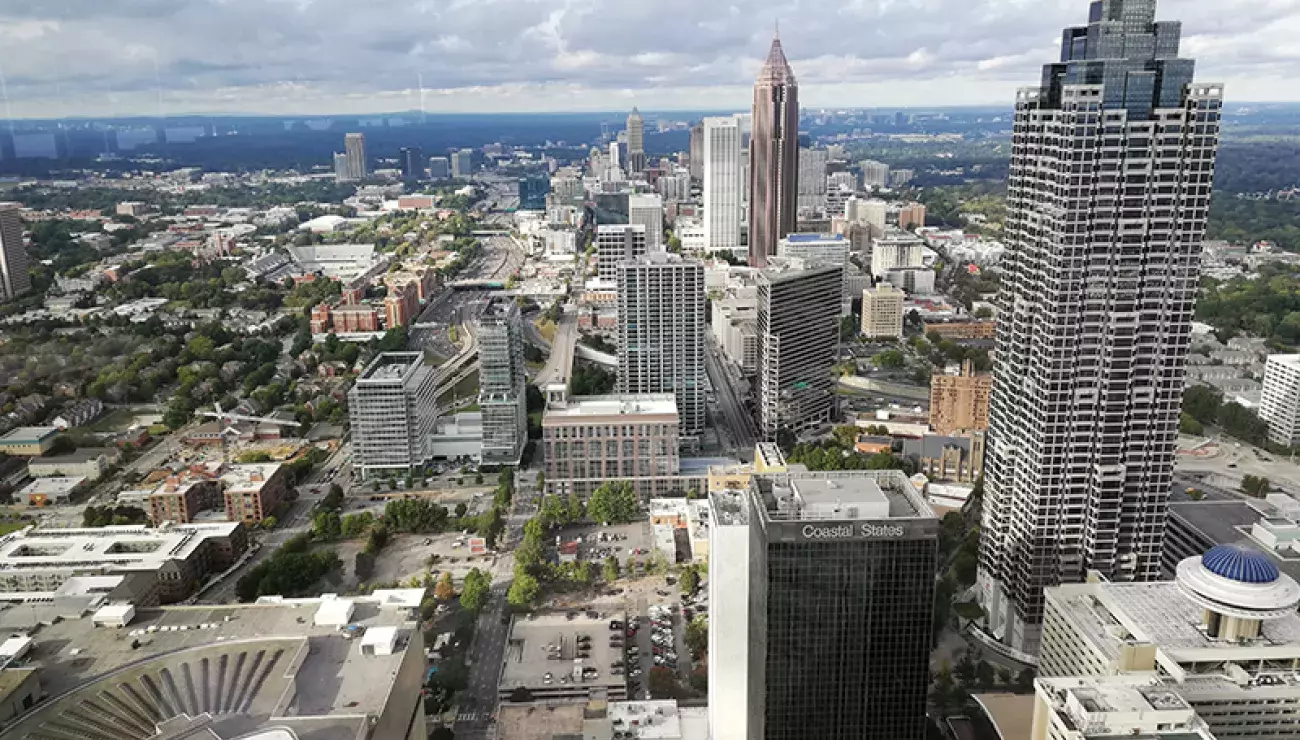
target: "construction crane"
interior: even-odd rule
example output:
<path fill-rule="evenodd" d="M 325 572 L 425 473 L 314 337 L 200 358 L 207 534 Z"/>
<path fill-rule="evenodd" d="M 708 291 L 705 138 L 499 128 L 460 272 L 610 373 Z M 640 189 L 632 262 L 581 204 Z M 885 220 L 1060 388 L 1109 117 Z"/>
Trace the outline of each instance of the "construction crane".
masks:
<path fill-rule="evenodd" d="M 300 423 L 295 419 L 279 419 L 267 417 L 258 417 L 223 411 L 219 402 L 214 403 L 215 411 L 196 412 L 201 416 L 218 419 L 227 426 L 231 426 L 237 421 L 242 421 L 260 424 L 269 424 L 288 427 L 296 427 Z"/>

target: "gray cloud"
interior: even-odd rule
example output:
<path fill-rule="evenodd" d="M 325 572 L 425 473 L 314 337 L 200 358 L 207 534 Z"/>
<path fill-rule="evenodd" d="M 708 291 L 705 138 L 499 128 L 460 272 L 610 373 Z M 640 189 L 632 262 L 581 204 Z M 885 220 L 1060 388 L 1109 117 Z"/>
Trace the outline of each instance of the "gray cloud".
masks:
<path fill-rule="evenodd" d="M 814 106 L 911 105 L 988 102 L 1010 104 L 1015 86 L 1034 83 L 1040 65 L 1055 56 L 1062 28 L 1086 20 L 1087 0 L 659 0 L 653 3 L 617 0 L 187 0 L 0 0 L 0 64 L 6 74 L 11 105 L 16 115 L 130 114 L 164 112 L 351 112 L 416 108 L 422 77 L 428 110 L 612 109 L 634 102 L 645 108 L 742 108 L 776 23 L 803 89 L 803 101 Z M 1300 45 L 1300 0 L 1163 0 L 1159 18 L 1183 20 L 1184 54 L 1197 57 L 1202 79 L 1227 82 L 1230 96 L 1239 100 L 1300 98 Z"/>

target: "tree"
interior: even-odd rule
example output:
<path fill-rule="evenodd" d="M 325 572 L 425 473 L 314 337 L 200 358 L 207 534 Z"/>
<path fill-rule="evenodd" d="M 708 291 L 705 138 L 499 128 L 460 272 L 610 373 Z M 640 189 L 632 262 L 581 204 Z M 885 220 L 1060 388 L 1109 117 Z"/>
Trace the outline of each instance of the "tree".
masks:
<path fill-rule="evenodd" d="M 513 582 L 507 594 L 507 600 L 510 605 L 518 609 L 525 609 L 531 606 L 540 593 L 540 584 L 536 578 L 521 569 L 517 569 Z"/>
<path fill-rule="evenodd" d="M 1211 424 L 1216 423 L 1222 399 L 1222 393 L 1217 389 L 1208 386 L 1192 385 L 1185 390 L 1182 405 L 1182 410 L 1203 424 Z"/>
<path fill-rule="evenodd" d="M 368 538 L 365 550 L 373 554 L 377 553 L 385 547 L 389 538 L 388 528 L 381 523 L 371 528 Z"/>
<path fill-rule="evenodd" d="M 463 608 L 473 612 L 479 611 L 486 603 L 490 588 L 490 576 L 474 567 L 465 577 L 460 598 L 460 603 Z"/>
<path fill-rule="evenodd" d="M 862 430 L 853 425 L 842 425 L 834 428 L 832 432 L 832 436 L 835 442 L 840 446 L 846 449 L 850 449 L 854 447 L 856 443 L 858 435 Z"/>
<path fill-rule="evenodd" d="M 697 616 L 688 623 L 685 630 L 685 644 L 691 652 L 693 660 L 697 661 L 707 652 L 708 642 L 708 621 L 706 615 L 701 614 Z"/>
<path fill-rule="evenodd" d="M 1270 481 L 1264 477 L 1260 477 L 1248 474 L 1243 477 L 1241 485 L 1241 489 L 1250 496 L 1257 498 L 1263 498 L 1271 489 Z"/>
<path fill-rule="evenodd" d="M 543 498 L 539 513 L 540 519 L 544 522 L 546 526 L 551 526 L 568 523 L 568 513 L 566 508 L 562 503 L 559 497 L 555 495 L 548 495 Z"/>
<path fill-rule="evenodd" d="M 463 502 L 459 502 L 456 506 L 454 510 L 455 516 L 458 519 L 465 517 L 468 511 L 468 506 Z"/>
<path fill-rule="evenodd" d="M 451 572 L 447 570 L 440 579 L 435 587 L 434 592 L 435 597 L 442 601 L 449 601 L 454 595 L 454 589 Z"/>
<path fill-rule="evenodd" d="M 610 481 L 602 485 L 591 495 L 587 507 L 588 514 L 593 521 L 613 523 L 628 523 L 635 519 L 639 512 L 639 499 L 631 484 L 625 481 L 617 482 Z"/>
<path fill-rule="evenodd" d="M 342 534 L 342 522 L 337 512 L 326 510 L 316 514 L 313 518 L 313 536 L 317 539 L 323 541 L 332 541 L 340 538 Z"/>
<path fill-rule="evenodd" d="M 647 687 L 651 698 L 656 699 L 670 698 L 676 687 L 676 681 L 672 670 L 665 666 L 656 665 L 650 669 L 647 681 Z"/>
<path fill-rule="evenodd" d="M 261 528 L 265 530 L 273 530 L 278 524 L 278 518 L 272 515 L 264 518 L 260 523 Z"/>
<path fill-rule="evenodd" d="M 1190 414 L 1184 411 L 1180 417 L 1180 433 L 1188 435 L 1199 436 L 1205 432 L 1202 423 Z"/>
<path fill-rule="evenodd" d="M 374 554 L 366 551 L 358 551 L 355 557 L 354 568 L 354 573 L 359 582 L 363 582 L 369 579 L 373 573 L 376 559 Z"/>
<path fill-rule="evenodd" d="M 872 361 L 878 367 L 888 369 L 902 369 L 906 364 L 906 359 L 902 353 L 897 350 L 888 350 L 873 356 Z"/>
<path fill-rule="evenodd" d="M 619 562 L 616 556 L 610 555 L 605 559 L 602 571 L 602 575 L 605 581 L 611 583 L 615 581 L 619 578 L 620 572 Z"/>
<path fill-rule="evenodd" d="M 696 568 L 693 566 L 687 568 L 682 574 L 679 580 L 679 586 L 683 594 L 694 594 L 699 586 L 699 574 Z"/>
<path fill-rule="evenodd" d="M 340 536 L 343 539 L 355 539 L 365 534 L 374 522 L 374 516 L 369 512 L 363 512 L 355 514 L 350 514 L 342 517 Z"/>

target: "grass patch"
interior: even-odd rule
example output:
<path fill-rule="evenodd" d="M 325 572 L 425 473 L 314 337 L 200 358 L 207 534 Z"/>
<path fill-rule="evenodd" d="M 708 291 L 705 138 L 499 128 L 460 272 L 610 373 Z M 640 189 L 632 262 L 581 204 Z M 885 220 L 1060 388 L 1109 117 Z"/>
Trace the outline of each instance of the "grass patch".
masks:
<path fill-rule="evenodd" d="M 136 415 L 130 409 L 118 408 L 103 416 L 90 426 L 91 431 L 98 433 L 110 433 L 123 431 L 130 427 Z"/>
<path fill-rule="evenodd" d="M 6 535 L 12 532 L 22 529 L 33 522 L 18 520 L 7 520 L 0 521 L 0 536 Z"/>

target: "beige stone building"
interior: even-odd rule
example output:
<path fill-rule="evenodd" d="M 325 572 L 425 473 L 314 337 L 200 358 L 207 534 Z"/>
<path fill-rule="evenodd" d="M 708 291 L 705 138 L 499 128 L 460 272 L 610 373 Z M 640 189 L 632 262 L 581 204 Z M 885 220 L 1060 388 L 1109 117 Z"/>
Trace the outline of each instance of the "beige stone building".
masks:
<path fill-rule="evenodd" d="M 993 375 L 976 373 L 972 361 L 964 361 L 958 375 L 933 375 L 931 381 L 930 426 L 935 433 L 941 435 L 953 435 L 966 431 L 985 431 L 988 427 L 989 401 Z"/>
<path fill-rule="evenodd" d="M 905 294 L 890 284 L 883 284 L 863 291 L 862 321 L 861 326 L 862 334 L 869 338 L 901 338 L 903 331 L 903 307 Z"/>

